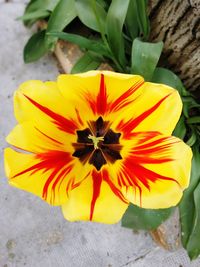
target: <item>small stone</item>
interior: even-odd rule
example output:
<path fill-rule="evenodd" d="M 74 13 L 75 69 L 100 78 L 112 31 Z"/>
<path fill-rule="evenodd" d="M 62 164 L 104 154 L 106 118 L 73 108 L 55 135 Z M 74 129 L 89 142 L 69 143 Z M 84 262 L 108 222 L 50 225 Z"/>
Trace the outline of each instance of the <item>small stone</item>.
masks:
<path fill-rule="evenodd" d="M 6 246 L 8 250 L 9 250 L 13 249 L 16 245 L 15 241 L 12 239 L 11 239 L 7 241 Z"/>

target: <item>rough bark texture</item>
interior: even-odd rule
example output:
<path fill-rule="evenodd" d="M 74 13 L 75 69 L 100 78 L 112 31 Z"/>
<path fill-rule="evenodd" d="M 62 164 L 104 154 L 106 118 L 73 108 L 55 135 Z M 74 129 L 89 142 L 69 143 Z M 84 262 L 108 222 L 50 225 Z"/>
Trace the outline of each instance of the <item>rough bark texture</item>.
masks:
<path fill-rule="evenodd" d="M 200 0 L 151 0 L 149 3 L 151 27 L 151 40 L 156 41 L 164 41 L 164 56 L 161 62 L 162 66 L 168 67 L 181 77 L 182 80 L 187 89 L 194 91 L 196 96 L 200 97 Z"/>

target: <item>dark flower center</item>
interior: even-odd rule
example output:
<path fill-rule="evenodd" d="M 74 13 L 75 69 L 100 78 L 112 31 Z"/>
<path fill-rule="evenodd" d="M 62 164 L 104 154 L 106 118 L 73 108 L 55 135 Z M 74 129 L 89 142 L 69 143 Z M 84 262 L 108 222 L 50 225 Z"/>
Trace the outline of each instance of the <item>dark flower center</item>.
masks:
<path fill-rule="evenodd" d="M 104 164 L 109 163 L 113 163 L 117 160 L 122 159 L 121 154 L 120 156 L 120 151 L 122 147 L 119 142 L 120 133 L 116 133 L 110 129 L 110 124 L 108 121 L 104 121 L 102 117 L 100 117 L 95 121 L 88 121 L 88 128 L 81 130 L 77 130 L 77 143 L 73 143 L 74 150 L 73 156 L 78 158 L 84 165 L 87 161 L 94 166 L 99 171 Z"/>

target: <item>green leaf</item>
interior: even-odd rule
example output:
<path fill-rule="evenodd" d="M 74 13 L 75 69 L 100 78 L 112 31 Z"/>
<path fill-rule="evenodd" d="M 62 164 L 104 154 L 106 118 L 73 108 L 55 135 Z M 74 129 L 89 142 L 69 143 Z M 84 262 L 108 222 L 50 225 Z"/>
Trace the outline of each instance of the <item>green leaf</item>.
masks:
<path fill-rule="evenodd" d="M 30 20 L 36 20 L 47 17 L 50 15 L 50 12 L 45 10 L 36 10 L 38 11 L 34 11 L 26 14 L 18 18 L 17 19 L 25 21 Z"/>
<path fill-rule="evenodd" d="M 25 10 L 23 18 L 25 16 L 27 16 L 32 13 L 38 12 L 53 11 L 53 10 L 60 0 L 42 0 L 44 1 L 38 0 L 32 0 L 34 1 L 30 1 Z M 25 25 L 30 26 L 38 20 L 38 17 L 32 19 L 28 19 L 24 20 Z M 41 17 L 39 18 L 43 18 L 45 17 Z"/>
<path fill-rule="evenodd" d="M 106 21 L 106 29 L 108 41 L 109 45 L 114 57 L 115 57 L 119 64 L 118 69 L 118 70 L 123 72 L 126 66 L 126 61 L 124 47 L 124 43 L 122 31 L 128 8 L 129 4 L 129 0 L 123 0 L 125 1 L 117 0 L 113 0 L 109 8 Z"/>
<path fill-rule="evenodd" d="M 150 230 L 155 229 L 168 218 L 172 213 L 174 209 L 175 208 L 163 209 L 144 209 L 139 207 L 132 204 L 130 204 L 124 215 L 122 219 L 122 226 L 124 227 L 131 228 L 137 230 L 143 229 L 146 230 Z"/>
<path fill-rule="evenodd" d="M 58 3 L 60 0 L 33 0 L 35 1 L 31 1 L 27 6 L 25 10 L 25 14 L 31 13 L 37 11 L 41 10 L 52 11 Z"/>
<path fill-rule="evenodd" d="M 165 84 L 174 88 L 178 90 L 180 95 L 183 96 L 190 96 L 190 95 L 186 90 L 183 85 L 179 77 L 171 71 L 167 69 L 158 67 L 158 68 L 155 69 L 152 79 L 152 82 L 161 83 Z"/>
<path fill-rule="evenodd" d="M 29 63 L 37 60 L 45 54 L 48 50 L 45 44 L 45 30 L 38 32 L 33 35 L 28 41 L 24 48 L 24 59 L 25 63 Z"/>
<path fill-rule="evenodd" d="M 97 0 L 97 3 L 100 5 L 107 11 L 109 7 L 110 4 L 111 3 L 109 2 L 113 0 Z"/>
<path fill-rule="evenodd" d="M 98 32 L 100 32 L 105 33 L 105 29 L 106 13 L 103 7 L 95 0 L 87 0 L 81 1 L 83 0 L 75 0 L 75 5 L 78 16 L 82 22 L 84 24 L 88 27 Z"/>
<path fill-rule="evenodd" d="M 191 108 L 199 108 L 200 106 L 195 100 L 192 96 L 192 95 L 190 96 L 184 96 L 182 97 L 183 105 L 183 112 L 186 117 L 187 118 L 188 118 L 187 122 L 188 124 L 192 123 L 191 124 L 200 122 L 200 118 L 199 120 L 196 116 L 194 120 L 193 117 L 190 123 L 190 113 L 189 113 Z M 197 122 L 196 120 L 197 118 Z"/>
<path fill-rule="evenodd" d="M 48 33 L 54 31 L 62 31 L 76 16 L 76 12 L 75 7 L 74 0 L 60 0 L 60 1 L 52 13 L 49 20 L 47 29 L 46 33 Z M 51 50 L 57 40 L 57 38 L 49 35 L 46 36 L 46 41 L 47 45 Z"/>
<path fill-rule="evenodd" d="M 200 116 L 193 116 L 195 117 L 191 117 L 187 119 L 187 123 L 190 124 L 195 124 L 200 123 Z"/>
<path fill-rule="evenodd" d="M 186 249 L 191 260 L 193 260 L 197 258 L 199 256 L 200 252 L 200 182 L 195 189 L 194 192 L 194 211 L 193 226 Z M 199 167 L 199 171 L 200 173 L 200 169 Z"/>
<path fill-rule="evenodd" d="M 139 39 L 135 39 L 133 42 L 132 47 L 132 55 L 131 62 L 132 64 L 131 69 L 131 73 L 136 74 L 142 75 L 145 79 L 146 81 L 150 81 L 152 78 L 155 69 L 161 54 L 163 46 L 163 42 L 153 43 L 143 42 Z"/>
<path fill-rule="evenodd" d="M 196 147 L 193 147 L 193 155 L 192 166 L 190 182 L 189 187 L 185 190 L 181 201 L 179 205 L 180 217 L 181 224 L 182 242 L 183 245 L 186 249 L 190 235 L 192 231 L 194 219 L 195 204 L 194 202 L 193 193 L 196 187 L 200 180 L 200 156 L 198 148 L 198 146 L 194 146 Z"/>
<path fill-rule="evenodd" d="M 139 25 L 140 31 L 140 36 L 144 38 L 145 40 L 149 38 L 148 37 L 150 32 L 150 25 L 147 12 L 147 1 L 145 0 L 134 0 L 136 1 L 137 9 L 137 20 Z"/>
<path fill-rule="evenodd" d="M 60 39 L 71 42 L 75 44 L 76 44 L 82 48 L 93 51 L 100 54 L 108 57 L 110 56 L 109 52 L 106 47 L 101 41 L 93 40 L 83 37 L 79 35 L 67 33 L 61 32 L 51 32 L 47 34 L 53 36 L 60 38 L 58 39 Z"/>
<path fill-rule="evenodd" d="M 133 41 L 137 36 L 138 38 L 139 30 L 139 29 L 137 17 L 137 8 L 136 1 L 134 0 L 130 0 L 127 13 L 125 22 L 126 28 L 129 34 Z"/>
<path fill-rule="evenodd" d="M 95 58 L 91 56 L 90 53 L 85 53 L 76 63 L 73 67 L 71 71 L 71 73 L 79 73 L 91 70 L 97 69 L 101 63 L 98 59 L 93 59 Z"/>
<path fill-rule="evenodd" d="M 187 131 L 185 123 L 185 119 L 183 115 L 182 115 L 179 120 L 173 132 L 173 136 L 175 136 L 181 139 L 184 139 L 185 136 Z"/>
<path fill-rule="evenodd" d="M 156 68 L 153 75 L 152 80 L 152 82 L 161 83 L 168 85 L 178 90 L 178 91 L 182 98 L 183 104 L 183 113 L 187 119 L 188 117 L 189 119 L 189 111 L 192 106 L 197 105 L 196 101 L 194 99 L 189 92 L 187 92 L 181 81 L 178 76 L 171 71 L 167 69 L 163 68 Z"/>
<path fill-rule="evenodd" d="M 197 139 L 196 133 L 195 132 L 193 128 L 190 136 L 186 143 L 187 143 L 188 146 L 193 146 L 195 143 Z"/>

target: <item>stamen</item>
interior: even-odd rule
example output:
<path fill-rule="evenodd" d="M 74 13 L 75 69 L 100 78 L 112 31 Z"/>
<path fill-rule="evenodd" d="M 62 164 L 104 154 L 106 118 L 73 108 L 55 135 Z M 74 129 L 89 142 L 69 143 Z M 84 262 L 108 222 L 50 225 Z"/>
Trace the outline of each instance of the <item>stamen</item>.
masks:
<path fill-rule="evenodd" d="M 94 135 L 90 135 L 89 134 L 88 139 L 91 139 L 92 140 L 94 145 L 94 149 L 98 149 L 99 147 L 98 148 L 98 144 L 100 141 L 104 141 L 104 137 L 103 136 L 99 137 L 93 136 Z"/>

